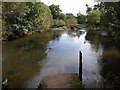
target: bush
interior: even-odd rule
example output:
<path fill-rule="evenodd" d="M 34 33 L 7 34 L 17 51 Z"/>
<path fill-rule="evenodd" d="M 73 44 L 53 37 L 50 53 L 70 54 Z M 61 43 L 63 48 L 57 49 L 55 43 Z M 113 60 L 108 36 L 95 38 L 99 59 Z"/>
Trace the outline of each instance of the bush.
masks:
<path fill-rule="evenodd" d="M 89 12 L 87 16 L 87 22 L 90 23 L 95 24 L 99 24 L 101 19 L 101 12 L 97 10 L 93 10 Z"/>
<path fill-rule="evenodd" d="M 2 6 L 3 10 L 2 8 L 2 18 L 4 22 L 3 25 L 3 29 L 4 29 L 3 31 L 5 32 L 4 35 L 8 35 L 9 38 L 9 35 L 13 35 L 19 37 L 19 36 L 23 36 L 24 32 L 26 34 L 30 32 L 33 32 L 36 28 L 36 27 L 48 29 L 50 26 L 51 28 L 52 22 L 52 17 L 51 12 L 48 6 L 41 2 L 4 2 Z M 5 34 L 6 33 L 8 34 Z"/>
<path fill-rule="evenodd" d="M 58 19 L 54 20 L 54 26 L 61 27 L 61 26 L 65 26 L 67 24 L 61 19 Z"/>
<path fill-rule="evenodd" d="M 72 18 L 68 18 L 66 21 L 67 26 L 76 26 L 78 23 L 76 18 L 74 17 L 70 17 Z"/>

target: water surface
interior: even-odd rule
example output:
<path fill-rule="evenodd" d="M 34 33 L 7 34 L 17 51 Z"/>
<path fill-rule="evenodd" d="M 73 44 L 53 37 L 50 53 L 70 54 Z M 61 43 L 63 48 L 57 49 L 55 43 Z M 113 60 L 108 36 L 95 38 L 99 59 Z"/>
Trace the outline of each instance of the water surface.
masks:
<path fill-rule="evenodd" d="M 59 37 L 49 41 L 48 45 L 51 49 L 48 51 L 47 56 L 42 68 L 41 72 L 40 72 L 36 75 L 34 77 L 28 84 L 28 88 L 30 85 L 30 87 L 35 84 L 34 88 L 35 87 L 37 83 L 41 81 L 41 80 L 44 76 L 57 74 L 64 73 L 78 73 L 79 69 L 78 71 L 79 65 L 78 66 L 79 60 L 79 51 L 82 51 L 83 57 L 83 82 L 86 88 L 87 87 L 100 87 L 100 85 L 102 78 L 100 74 L 100 59 L 99 57 L 101 56 L 102 52 L 103 49 L 101 44 L 98 45 L 98 48 L 97 48 L 93 45 L 85 38 L 87 33 L 87 31 L 85 30 L 80 30 L 80 32 L 73 32 L 65 31 L 61 33 Z"/>
<path fill-rule="evenodd" d="M 37 87 L 44 76 L 59 74 L 66 73 L 78 73 L 79 63 L 79 51 L 81 51 L 83 56 L 82 58 L 83 70 L 83 83 L 86 88 L 91 88 L 102 87 L 104 83 L 106 79 L 110 81 L 111 82 L 109 79 L 111 73 L 112 73 L 112 77 L 116 79 L 116 77 L 113 72 L 114 71 L 120 72 L 120 70 L 116 69 L 118 64 L 120 63 L 117 59 L 117 64 L 113 62 L 113 60 L 109 61 L 106 65 L 101 59 L 103 55 L 103 52 L 105 52 L 105 45 L 101 44 L 103 40 L 106 36 L 105 35 L 101 36 L 98 32 L 92 31 L 94 32 L 84 30 L 74 31 L 65 30 L 67 31 L 61 31 L 53 30 L 53 31 L 45 33 L 37 33 L 30 36 L 26 36 L 22 38 L 11 41 L 8 42 L 3 44 L 3 53 L 2 60 L 3 70 L 3 79 L 8 78 L 8 86 L 16 88 L 16 87 L 37 88 Z M 112 53 L 115 52 L 115 46 L 111 48 Z M 116 81 L 117 83 L 119 79 L 119 75 Z M 107 84 L 108 83 L 110 87 L 111 85 L 107 80 Z M 110 64 L 112 64 L 113 68 L 111 68 Z M 108 45 L 110 48 L 110 44 L 105 44 Z M 108 72 L 105 71 L 110 71 Z"/>

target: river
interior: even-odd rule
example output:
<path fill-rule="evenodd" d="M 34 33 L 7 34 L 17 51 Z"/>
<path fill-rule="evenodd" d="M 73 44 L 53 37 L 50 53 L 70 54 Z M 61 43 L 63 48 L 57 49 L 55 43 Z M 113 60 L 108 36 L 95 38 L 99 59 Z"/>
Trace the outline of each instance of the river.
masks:
<path fill-rule="evenodd" d="M 87 88 L 95 88 L 102 87 L 103 81 L 103 77 L 101 73 L 103 65 L 102 67 L 101 57 L 104 49 L 102 44 L 101 44 L 99 35 L 94 34 L 92 40 L 87 31 L 82 29 L 78 31 L 52 31 L 52 35 L 51 33 L 45 34 L 35 34 L 31 36 L 28 36 L 15 40 L 3 44 L 3 78 L 8 78 L 8 81 L 9 87 L 15 87 L 36 88 L 44 76 L 57 74 L 66 73 L 78 73 L 79 63 L 79 51 L 81 51 L 83 55 L 82 61 L 83 67 L 83 85 Z M 48 47 L 48 51 L 45 53 L 47 49 Z"/>

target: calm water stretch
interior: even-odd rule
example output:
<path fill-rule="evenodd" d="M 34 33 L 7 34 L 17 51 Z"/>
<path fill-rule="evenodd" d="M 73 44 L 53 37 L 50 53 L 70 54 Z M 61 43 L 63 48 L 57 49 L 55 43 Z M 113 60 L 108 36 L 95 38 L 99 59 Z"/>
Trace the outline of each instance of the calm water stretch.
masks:
<path fill-rule="evenodd" d="M 64 73 L 78 73 L 78 69 L 79 65 L 78 66 L 79 60 L 79 51 L 81 51 L 83 55 L 83 82 L 84 86 L 88 88 L 91 87 L 101 87 L 103 82 L 103 77 L 101 73 L 102 71 L 102 67 L 101 56 L 104 48 L 103 47 L 99 40 L 100 38 L 98 34 L 93 34 L 92 37 L 88 34 L 90 33 L 85 30 L 82 30 L 78 31 L 54 31 L 40 34 L 38 33 L 18 39 L 11 41 L 8 42 L 3 44 L 3 79 L 8 78 L 8 86 L 11 87 L 19 87 L 36 88 L 44 76 L 57 74 Z"/>

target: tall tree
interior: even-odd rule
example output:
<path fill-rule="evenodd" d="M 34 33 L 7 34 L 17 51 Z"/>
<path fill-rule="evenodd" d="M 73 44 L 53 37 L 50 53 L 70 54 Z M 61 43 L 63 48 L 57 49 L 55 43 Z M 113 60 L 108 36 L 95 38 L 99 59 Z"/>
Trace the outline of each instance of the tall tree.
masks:
<path fill-rule="evenodd" d="M 86 16 L 80 13 L 80 12 L 77 14 L 77 18 L 78 24 L 81 24 L 86 22 Z"/>
<path fill-rule="evenodd" d="M 111 41 L 119 42 L 120 40 L 120 1 L 118 2 L 108 2 L 100 3 L 97 8 L 98 9 L 102 12 L 101 21 L 101 25 L 108 28 L 108 29 L 105 30 L 108 32 L 108 36 L 110 37 Z"/>
<path fill-rule="evenodd" d="M 4 22 L 5 20 L 5 24 L 2 26 L 5 26 L 7 28 L 5 32 L 7 32 L 7 34 L 21 35 L 23 33 L 23 29 L 21 29 L 21 22 L 18 21 L 23 20 L 21 19 L 27 15 L 28 12 L 29 14 L 29 7 L 25 4 L 27 3 L 15 2 L 4 2 L 2 6 L 2 18 Z"/>
<path fill-rule="evenodd" d="M 2 6 L 3 7 L 2 10 L 2 16 L 3 22 L 4 20 L 3 26 L 5 30 L 5 32 L 8 34 L 5 36 L 24 36 L 22 35 L 26 34 L 31 31 L 35 30 L 35 28 L 39 26 L 42 27 L 47 28 L 45 27 L 49 28 L 52 23 L 52 19 L 51 12 L 48 6 L 47 7 L 44 3 L 40 2 L 4 2 Z"/>
<path fill-rule="evenodd" d="M 61 10 L 59 6 L 60 5 L 57 5 L 53 4 L 49 6 L 49 7 L 51 11 L 52 16 L 53 14 L 53 19 L 58 19 L 61 12 Z"/>
<path fill-rule="evenodd" d="M 87 18 L 87 22 L 93 24 L 99 24 L 101 19 L 101 12 L 98 10 L 92 10 L 92 11 L 88 13 Z"/>
<path fill-rule="evenodd" d="M 74 17 L 70 17 L 72 18 L 68 18 L 66 21 L 66 24 L 69 26 L 76 26 L 77 24 L 78 23 L 76 18 Z"/>

